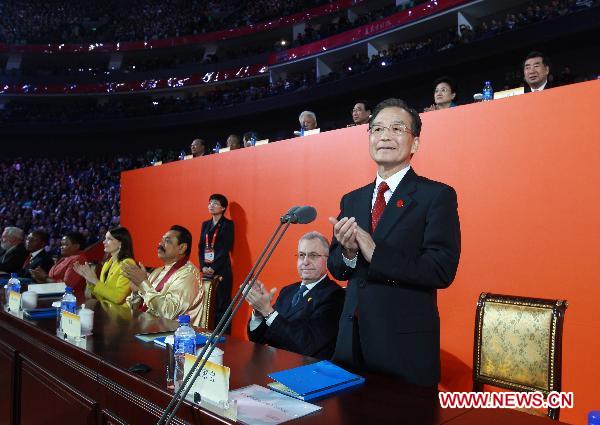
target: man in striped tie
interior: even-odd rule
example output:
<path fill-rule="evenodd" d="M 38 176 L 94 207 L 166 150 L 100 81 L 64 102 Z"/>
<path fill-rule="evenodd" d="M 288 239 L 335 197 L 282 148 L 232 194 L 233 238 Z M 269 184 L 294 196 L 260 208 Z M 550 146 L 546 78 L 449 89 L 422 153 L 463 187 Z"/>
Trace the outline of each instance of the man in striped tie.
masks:
<path fill-rule="evenodd" d="M 410 166 L 411 157 L 417 152 L 420 141 L 421 121 L 417 112 L 400 99 L 388 99 L 375 106 L 369 122 L 369 152 L 377 167 L 376 181 L 342 196 L 340 216 L 329 219 L 333 225 L 334 240 L 330 248 L 328 266 L 331 273 L 336 279 L 349 281 L 333 360 L 353 368 L 391 375 L 420 386 L 435 387 L 439 381 L 439 319 L 436 301 L 437 289 L 446 288 L 452 283 L 457 269 L 460 253 L 460 232 L 456 194 L 453 187 L 418 176 Z"/>
<path fill-rule="evenodd" d="M 272 300 L 277 288 L 269 290 L 258 280 L 245 299 L 253 309 L 252 316 L 248 324 L 248 334 L 251 341 L 266 344 L 301 354 L 324 359 L 330 359 L 333 353 L 338 329 L 338 324 L 344 300 L 344 290 L 327 276 L 327 261 L 329 246 L 329 241 L 320 233 L 313 231 L 302 236 L 298 242 L 297 268 L 301 281 L 283 288 L 273 306 Z"/>

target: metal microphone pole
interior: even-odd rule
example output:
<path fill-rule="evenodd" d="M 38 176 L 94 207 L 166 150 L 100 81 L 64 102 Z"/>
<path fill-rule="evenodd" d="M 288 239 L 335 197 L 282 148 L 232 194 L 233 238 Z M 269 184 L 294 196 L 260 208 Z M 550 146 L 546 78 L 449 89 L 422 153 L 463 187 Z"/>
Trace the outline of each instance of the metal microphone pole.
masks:
<path fill-rule="evenodd" d="M 190 390 L 195 381 L 205 365 L 208 358 L 213 351 L 218 341 L 231 321 L 234 315 L 239 309 L 244 299 L 266 264 L 291 223 L 292 218 L 289 211 L 284 216 L 269 240 L 231 302 L 215 329 L 208 338 L 206 343 L 180 387 L 171 400 L 156 425 L 166 425 L 172 420 L 181 404 Z M 264 255 L 269 251 L 266 257 L 263 262 Z"/>

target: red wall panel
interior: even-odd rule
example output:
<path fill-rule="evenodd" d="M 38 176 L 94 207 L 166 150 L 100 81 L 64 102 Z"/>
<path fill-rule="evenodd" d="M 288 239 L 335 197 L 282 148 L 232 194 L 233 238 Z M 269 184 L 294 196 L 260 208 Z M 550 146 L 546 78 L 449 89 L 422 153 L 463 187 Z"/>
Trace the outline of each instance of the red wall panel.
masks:
<path fill-rule="evenodd" d="M 600 408 L 595 384 L 600 381 L 595 353 L 600 352 L 600 320 L 595 303 L 600 297 L 597 245 L 600 240 L 600 198 L 597 194 L 600 183 L 600 130 L 595 99 L 600 98 L 600 80 L 537 93 L 424 114 L 420 149 L 412 160 L 416 173 L 451 184 L 457 190 L 462 230 L 462 253 L 457 278 L 451 287 L 438 293 L 442 330 L 442 388 L 466 390 L 470 388 L 474 316 L 477 297 L 482 291 L 569 300 L 564 329 L 563 390 L 575 392 L 575 409 L 562 411 L 561 420 L 583 423 L 589 410 Z M 309 204 L 317 207 L 319 215 L 312 225 L 292 227 L 261 278 L 268 287 L 279 287 L 297 280 L 294 255 L 298 236 L 314 228 L 331 237 L 331 228 L 326 217 L 337 214 L 341 195 L 375 178 L 375 168 L 368 155 L 366 127 L 354 127 L 234 152 L 127 172 L 122 175 L 122 223 L 132 231 L 139 261 L 157 265 L 156 243 L 169 226 L 176 223 L 189 227 L 197 241 L 201 221 L 208 218 L 206 206 L 210 193 L 223 192 L 231 202 L 228 214 L 236 223 L 236 238 L 233 256 L 235 286 L 241 282 L 275 226 L 280 215 L 292 205 Z M 245 309 L 235 318 L 233 333 L 244 336 L 249 309 Z M 197 263 L 197 249 L 192 254 Z"/>

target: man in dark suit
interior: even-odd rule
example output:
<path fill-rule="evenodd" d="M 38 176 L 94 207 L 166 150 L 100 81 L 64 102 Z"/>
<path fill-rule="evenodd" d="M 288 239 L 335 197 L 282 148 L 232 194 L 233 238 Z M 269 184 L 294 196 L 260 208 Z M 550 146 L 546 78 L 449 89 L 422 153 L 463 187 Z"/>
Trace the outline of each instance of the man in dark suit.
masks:
<path fill-rule="evenodd" d="M 25 248 L 28 253 L 23 264 L 22 269 L 19 273 L 19 277 L 32 278 L 31 271 L 40 266 L 47 274 L 54 263 L 51 255 L 44 249 L 48 243 L 49 237 L 47 233 L 43 231 L 31 231 L 25 239 Z"/>
<path fill-rule="evenodd" d="M 369 148 L 371 156 L 378 168 L 376 181 L 345 195 L 341 201 L 341 211 L 338 218 L 330 218 L 335 230 L 328 263 L 329 270 L 336 279 L 349 281 L 336 346 L 334 360 L 353 368 L 388 374 L 422 386 L 436 386 L 439 380 L 439 320 L 435 290 L 448 287 L 454 279 L 460 255 L 460 232 L 456 194 L 450 186 L 418 176 L 410 167 L 410 160 L 418 148 L 421 123 L 418 113 L 399 98 L 382 101 L 374 110 L 369 125 Z"/>
<path fill-rule="evenodd" d="M 523 70 L 525 83 L 525 93 L 545 90 L 551 88 L 550 82 L 547 80 L 550 72 L 550 65 L 549 60 L 542 52 L 534 51 L 528 54 L 523 64 Z"/>
<path fill-rule="evenodd" d="M 22 267 L 27 254 L 23 242 L 23 230 L 17 227 L 6 227 L 3 232 L 1 237 L 0 244 L 5 253 L 0 258 L 0 273 L 10 274 L 18 272 Z"/>
<path fill-rule="evenodd" d="M 327 276 L 327 260 L 329 243 L 325 237 L 317 232 L 309 232 L 301 237 L 298 244 L 297 269 L 302 281 L 283 288 L 275 304 L 271 305 L 276 288 L 269 291 L 258 280 L 245 298 L 254 310 L 248 325 L 248 334 L 251 341 L 266 344 L 301 354 L 323 359 L 330 359 L 334 350 L 339 320 L 344 301 L 344 290 Z"/>

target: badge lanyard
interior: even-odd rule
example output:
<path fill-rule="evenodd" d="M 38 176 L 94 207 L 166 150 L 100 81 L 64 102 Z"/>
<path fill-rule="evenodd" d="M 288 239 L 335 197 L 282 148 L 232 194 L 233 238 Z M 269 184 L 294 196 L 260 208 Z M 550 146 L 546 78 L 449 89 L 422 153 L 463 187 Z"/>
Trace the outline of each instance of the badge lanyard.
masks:
<path fill-rule="evenodd" d="M 215 242 L 219 227 L 217 225 L 213 234 L 212 241 L 213 242 L 209 244 L 209 238 L 208 234 L 209 232 L 206 233 L 205 238 L 205 244 L 206 246 L 204 250 L 204 259 L 205 263 L 210 264 L 214 262 L 215 255 L 214 250 Z"/>

